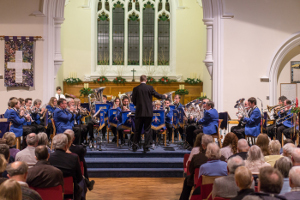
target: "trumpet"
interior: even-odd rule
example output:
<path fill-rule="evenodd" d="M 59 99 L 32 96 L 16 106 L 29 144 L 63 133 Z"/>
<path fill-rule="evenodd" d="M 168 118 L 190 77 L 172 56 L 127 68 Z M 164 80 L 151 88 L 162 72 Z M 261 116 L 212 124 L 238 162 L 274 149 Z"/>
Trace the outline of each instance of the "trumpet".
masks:
<path fill-rule="evenodd" d="M 283 105 L 277 104 L 279 105 L 271 106 L 267 105 L 267 109 L 269 113 L 270 112 L 274 109 L 276 108 L 278 109 L 283 107 L 281 106 Z M 280 107 L 278 108 L 276 107 Z"/>

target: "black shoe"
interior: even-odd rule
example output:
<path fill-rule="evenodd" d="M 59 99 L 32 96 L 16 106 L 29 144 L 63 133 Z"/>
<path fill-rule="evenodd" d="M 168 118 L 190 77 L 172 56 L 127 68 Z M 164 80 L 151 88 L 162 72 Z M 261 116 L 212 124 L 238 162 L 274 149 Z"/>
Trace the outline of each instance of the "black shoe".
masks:
<path fill-rule="evenodd" d="M 138 145 L 134 143 L 132 145 L 132 151 L 135 152 L 137 151 L 138 147 Z"/>
<path fill-rule="evenodd" d="M 90 191 L 93 190 L 93 189 L 95 182 L 94 180 L 91 180 L 88 184 L 87 186 Z"/>
<path fill-rule="evenodd" d="M 112 142 L 116 143 L 117 141 L 116 142 L 116 138 L 115 136 L 112 140 Z"/>

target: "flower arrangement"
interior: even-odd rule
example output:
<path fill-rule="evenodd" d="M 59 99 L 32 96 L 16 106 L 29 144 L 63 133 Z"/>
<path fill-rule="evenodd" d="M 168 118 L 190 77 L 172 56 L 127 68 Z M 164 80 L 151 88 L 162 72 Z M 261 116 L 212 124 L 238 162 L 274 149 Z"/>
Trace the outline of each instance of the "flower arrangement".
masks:
<path fill-rule="evenodd" d="M 189 94 L 189 91 L 186 89 L 179 89 L 175 91 L 175 94 L 181 95 L 185 95 Z"/>
<path fill-rule="evenodd" d="M 200 79 L 196 78 L 186 78 L 188 79 L 184 80 L 184 82 L 189 84 L 192 85 L 198 84 L 202 82 Z"/>
<path fill-rule="evenodd" d="M 107 78 L 108 77 L 102 76 L 101 76 L 93 81 L 95 82 L 93 83 L 99 83 L 100 84 L 110 82 Z"/>
<path fill-rule="evenodd" d="M 92 89 L 90 88 L 82 88 L 80 91 L 80 96 L 88 96 L 89 94 L 93 93 Z"/>
<path fill-rule="evenodd" d="M 166 84 L 173 82 L 177 82 L 177 80 L 171 79 L 167 78 L 169 77 L 164 76 L 162 77 L 158 80 L 159 83 Z"/>
<path fill-rule="evenodd" d="M 126 79 L 125 79 L 120 76 L 116 77 L 114 80 L 113 78 L 113 83 L 117 84 L 121 83 L 122 84 L 126 82 Z"/>
<path fill-rule="evenodd" d="M 153 77 L 149 76 L 147 78 L 147 83 L 152 84 L 156 83 L 156 81 Z"/>
<path fill-rule="evenodd" d="M 74 78 L 70 77 L 71 78 L 64 79 L 64 80 L 68 85 L 77 84 L 82 82 L 82 80 L 78 78 Z"/>
<path fill-rule="evenodd" d="M 205 95 L 203 96 L 201 96 L 196 99 L 202 100 L 205 99 L 210 99 L 206 97 L 208 96 Z"/>

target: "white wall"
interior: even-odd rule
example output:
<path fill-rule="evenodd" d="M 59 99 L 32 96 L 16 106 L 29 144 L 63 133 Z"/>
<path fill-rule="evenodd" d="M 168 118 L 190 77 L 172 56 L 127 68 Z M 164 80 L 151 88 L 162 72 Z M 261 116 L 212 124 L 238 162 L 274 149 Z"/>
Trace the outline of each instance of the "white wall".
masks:
<path fill-rule="evenodd" d="M 11 36 L 43 36 L 43 18 L 41 17 L 29 16 L 33 12 L 39 10 L 39 0 L 11 0 L 7 1 L 1 0 L 0 3 L 0 35 Z M 4 77 L 0 77 L 0 113 L 4 113 L 7 107 L 7 103 L 9 98 L 13 96 L 25 98 L 30 97 L 34 99 L 37 98 L 42 99 L 43 97 L 43 41 L 37 41 L 35 48 L 35 61 L 34 65 L 35 69 L 34 80 L 34 87 L 29 90 L 11 89 L 7 90 L 4 86 Z M 0 74 L 4 74 L 4 45 L 5 43 L 3 39 L 0 43 Z"/>
<path fill-rule="evenodd" d="M 226 12 L 233 13 L 235 18 L 224 20 L 224 101 L 224 110 L 229 111 L 229 114 L 235 118 L 236 109 L 233 108 L 237 99 L 241 98 L 258 97 L 263 100 L 264 108 L 270 102 L 266 99 L 269 94 L 269 82 L 260 82 L 260 77 L 266 75 L 267 71 L 276 52 L 283 42 L 293 34 L 300 30 L 299 24 L 300 16 L 299 8 L 300 6 L 300 1 L 295 0 L 225 0 L 226 8 Z M 260 101 L 258 105 L 260 109 Z"/>

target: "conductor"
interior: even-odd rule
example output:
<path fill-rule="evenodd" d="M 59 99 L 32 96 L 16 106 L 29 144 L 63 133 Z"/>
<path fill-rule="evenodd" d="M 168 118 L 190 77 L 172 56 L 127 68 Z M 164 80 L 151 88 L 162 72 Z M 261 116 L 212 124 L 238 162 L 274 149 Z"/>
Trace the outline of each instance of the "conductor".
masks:
<path fill-rule="evenodd" d="M 153 115 L 152 96 L 153 96 L 159 99 L 166 99 L 168 95 L 162 95 L 158 93 L 154 90 L 152 86 L 148 85 L 146 85 L 147 79 L 146 75 L 141 75 L 140 80 L 141 84 L 133 89 L 132 97 L 132 101 L 135 106 L 136 106 L 135 119 L 135 129 L 132 148 L 133 152 L 137 151 L 138 145 L 143 127 L 144 127 L 145 140 L 144 147 L 143 146 L 144 152 L 145 152 L 149 150 L 151 135 L 151 124 Z"/>

